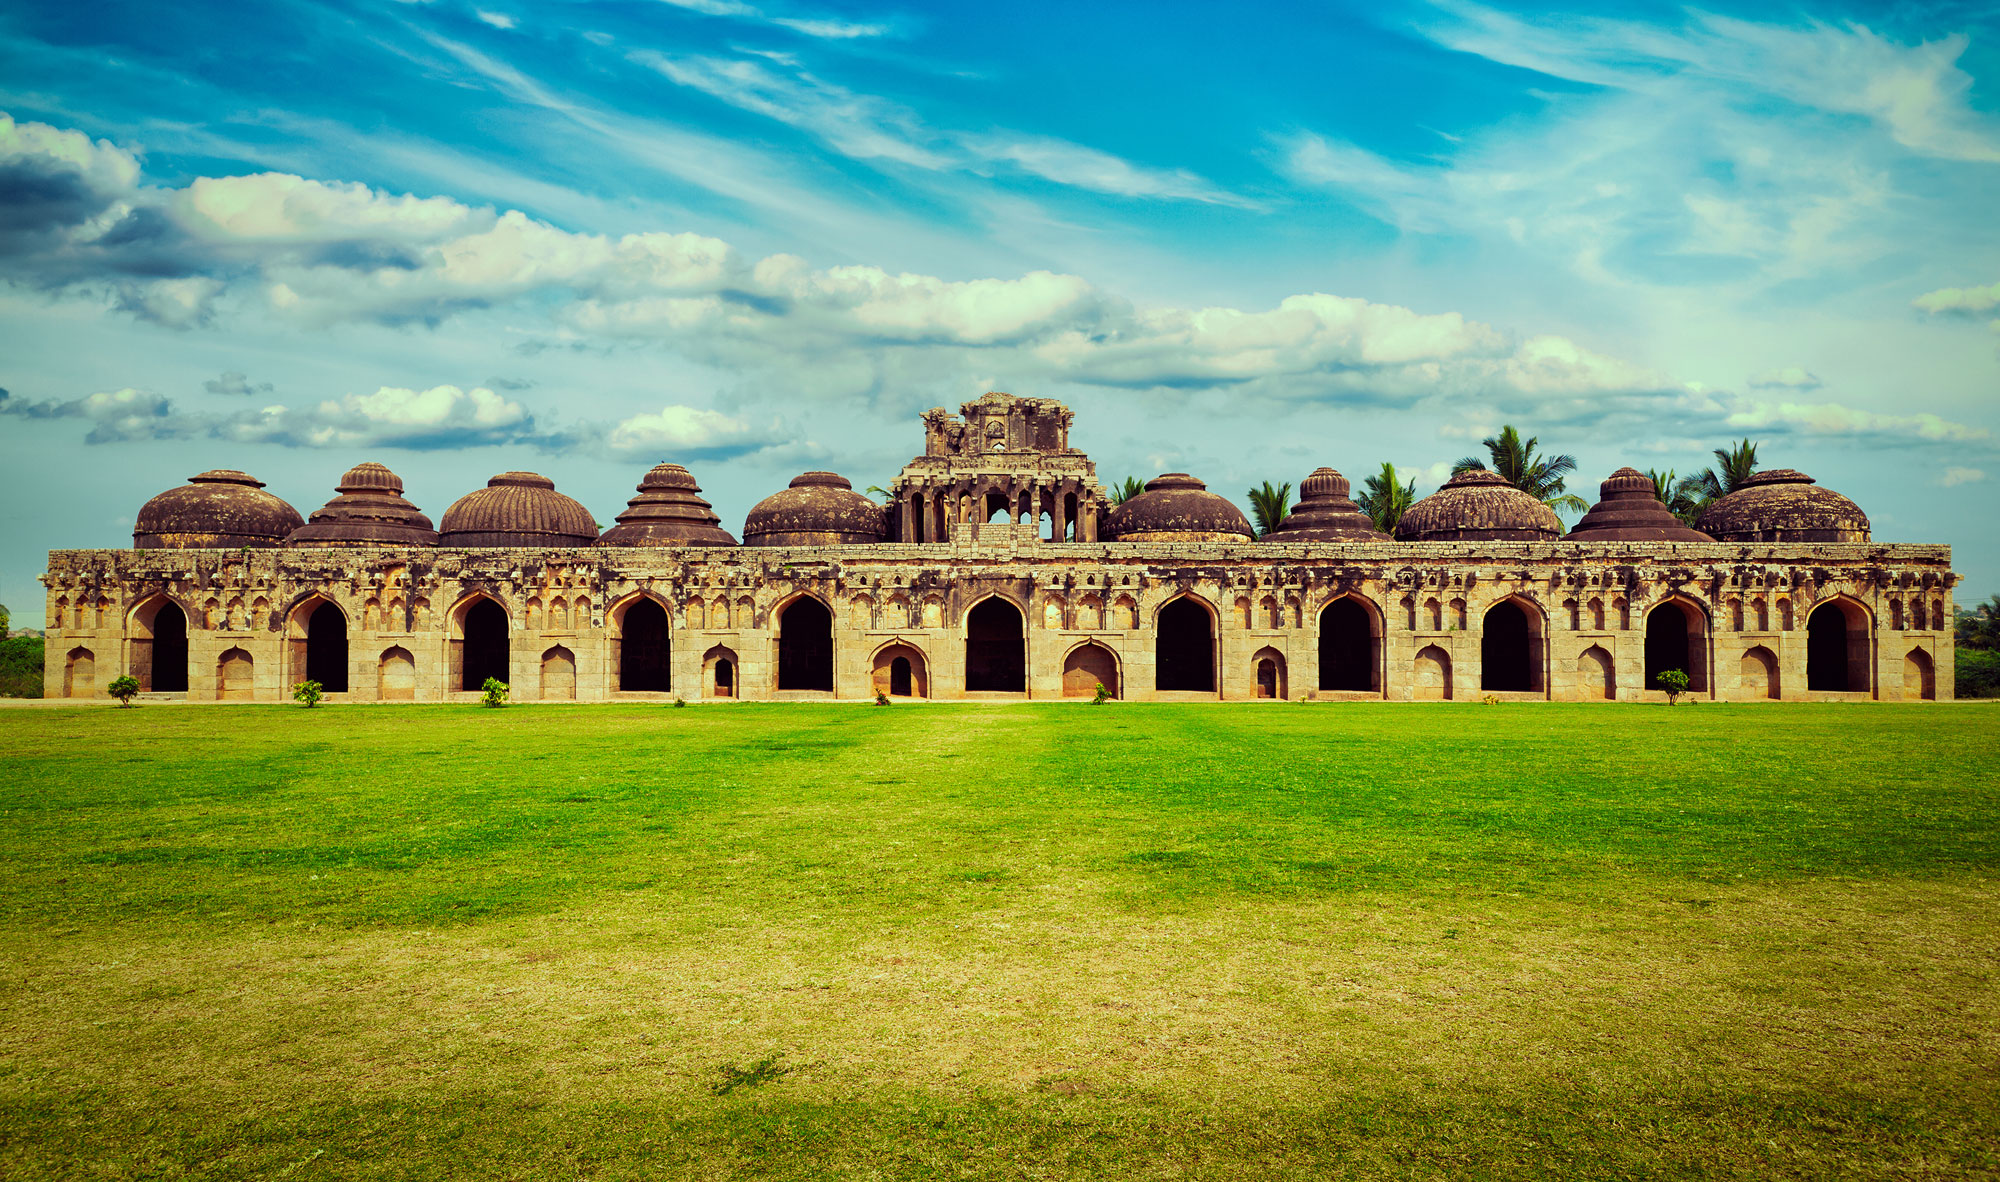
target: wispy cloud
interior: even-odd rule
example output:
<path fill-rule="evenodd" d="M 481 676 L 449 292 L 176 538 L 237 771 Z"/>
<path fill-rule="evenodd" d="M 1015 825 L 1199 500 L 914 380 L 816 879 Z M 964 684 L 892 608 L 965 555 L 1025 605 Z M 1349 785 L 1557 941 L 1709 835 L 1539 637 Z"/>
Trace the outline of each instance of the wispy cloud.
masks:
<path fill-rule="evenodd" d="M 661 0 L 674 7 L 708 16 L 731 19 L 783 28 L 806 37 L 823 40 L 840 41 L 889 36 L 896 30 L 888 21 L 853 21 L 828 17 L 773 14 L 758 6 L 735 0 Z"/>

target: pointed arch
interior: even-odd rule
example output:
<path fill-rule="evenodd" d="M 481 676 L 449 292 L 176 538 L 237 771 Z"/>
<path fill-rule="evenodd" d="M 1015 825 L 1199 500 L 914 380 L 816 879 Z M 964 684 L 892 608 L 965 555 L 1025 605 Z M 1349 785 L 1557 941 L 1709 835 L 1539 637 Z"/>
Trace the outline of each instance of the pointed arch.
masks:
<path fill-rule="evenodd" d="M 576 683 L 577 677 L 576 660 L 572 651 L 560 644 L 547 649 L 541 656 L 541 701 L 574 701 L 576 697 Z M 656 609 L 658 603 L 648 600 Z"/>
<path fill-rule="evenodd" d="M 871 684 L 876 694 L 892 697 L 928 698 L 929 684 L 928 663 L 922 650 L 908 641 L 898 638 L 879 646 L 871 657 Z"/>
<path fill-rule="evenodd" d="M 1064 697 L 1095 697 L 1097 686 L 1102 685 L 1110 698 L 1120 698 L 1122 685 L 1122 668 L 1117 656 L 1109 647 L 1094 641 L 1085 641 L 1070 648 L 1064 656 L 1062 668 L 1062 693 Z"/>
<path fill-rule="evenodd" d="M 1808 690 L 1864 693 L 1872 690 L 1872 615 L 1864 603 L 1844 594 L 1834 596 L 1815 605 L 1806 616 Z"/>
<path fill-rule="evenodd" d="M 1330 600 L 1318 613 L 1318 689 L 1322 691 L 1379 692 L 1382 687 L 1381 674 L 1383 619 L 1380 607 L 1369 598 L 1356 592 L 1347 592 Z"/>
<path fill-rule="evenodd" d="M 243 701 L 254 700 L 255 694 L 254 660 L 249 652 L 240 647 L 231 647 L 220 654 L 217 660 L 217 700 L 222 701 Z"/>
<path fill-rule="evenodd" d="M 1578 696 L 1585 700 L 1612 700 L 1616 698 L 1616 686 L 1615 667 L 1610 655 L 1602 646 L 1592 645 L 1579 656 L 1576 670 Z"/>
<path fill-rule="evenodd" d="M 348 689 L 348 642 L 349 620 L 346 612 L 333 598 L 314 590 L 298 597 L 286 614 L 285 631 L 288 662 L 287 685 L 307 680 L 317 681 L 326 693 L 345 693 Z"/>
<path fill-rule="evenodd" d="M 1742 696 L 1752 699 L 1776 700 L 1781 697 L 1780 667 L 1775 654 L 1766 646 L 1758 645 L 1750 648 L 1743 654 L 1739 664 L 1739 679 Z"/>
<path fill-rule="evenodd" d="M 511 618 L 505 606 L 495 595 L 482 591 L 474 591 L 463 596 L 453 607 L 449 617 L 454 683 L 460 691 L 478 691 L 488 678 L 511 682 Z"/>
<path fill-rule="evenodd" d="M 1418 651 L 1412 663 L 1412 699 L 1417 700 L 1450 700 L 1453 696 L 1453 669 L 1450 655 L 1439 645 L 1428 645 Z"/>
<path fill-rule="evenodd" d="M 1029 642 L 1025 611 L 1012 597 L 995 592 L 984 595 L 972 603 L 963 616 L 967 692 L 1025 693 L 1026 689 L 1027 650 Z"/>
<path fill-rule="evenodd" d="M 628 692 L 666 692 L 672 689 L 671 666 L 671 603 L 649 591 L 641 590 L 619 599 L 606 612 L 612 658 L 617 670 L 618 690 Z M 573 697 L 574 667 L 572 655 L 571 681 Z"/>
<path fill-rule="evenodd" d="M 778 689 L 830 692 L 834 690 L 834 667 L 835 643 L 832 630 L 833 614 L 830 606 L 814 594 L 800 592 L 782 603 L 773 614 L 776 630 Z"/>
<path fill-rule="evenodd" d="M 1935 700 L 1936 692 L 1934 664 L 1929 653 L 1920 648 L 1914 648 L 1905 656 L 1903 696 L 1906 700 Z"/>
<path fill-rule="evenodd" d="M 1164 602 L 1155 614 L 1156 691 L 1214 693 L 1217 685 L 1216 668 L 1217 612 L 1215 606 L 1204 598 L 1191 592 L 1183 592 Z"/>
<path fill-rule="evenodd" d="M 721 645 L 714 645 L 703 654 L 703 684 L 707 687 L 709 696 L 721 699 L 732 699 L 740 696 L 740 665 L 734 649 Z"/>
<path fill-rule="evenodd" d="M 380 701 L 414 701 L 417 679 L 413 654 L 407 649 L 400 646 L 391 646 L 383 651 L 377 662 L 377 696 Z"/>
<path fill-rule="evenodd" d="M 1489 691 L 1534 692 L 1544 690 L 1542 668 L 1547 629 L 1546 614 L 1533 601 L 1517 594 L 1502 598 L 1487 608 L 1482 617 L 1481 652 L 1481 688 Z"/>
<path fill-rule="evenodd" d="M 1255 696 L 1260 699 L 1287 701 L 1289 696 L 1288 689 L 1287 663 L 1284 655 L 1273 646 L 1263 646 L 1251 656 L 1251 667 Z"/>
<path fill-rule="evenodd" d="M 146 692 L 184 692 L 188 689 L 189 669 L 188 633 L 190 618 L 188 606 L 162 590 L 141 598 L 126 614 L 128 634 L 131 638 L 129 671 Z M 100 628 L 108 600 L 99 599 Z"/>
<path fill-rule="evenodd" d="M 97 692 L 96 661 L 91 649 L 79 646 L 71 649 L 65 656 L 64 677 L 64 697 L 69 698 L 93 698 Z"/>
<path fill-rule="evenodd" d="M 1706 606 L 1688 596 L 1674 592 L 1647 609 L 1644 625 L 1644 690 L 1660 690 L 1659 675 L 1675 668 L 1688 674 L 1690 692 L 1705 693 L 1708 689 L 1708 653 L 1711 633 L 1710 618 Z"/>

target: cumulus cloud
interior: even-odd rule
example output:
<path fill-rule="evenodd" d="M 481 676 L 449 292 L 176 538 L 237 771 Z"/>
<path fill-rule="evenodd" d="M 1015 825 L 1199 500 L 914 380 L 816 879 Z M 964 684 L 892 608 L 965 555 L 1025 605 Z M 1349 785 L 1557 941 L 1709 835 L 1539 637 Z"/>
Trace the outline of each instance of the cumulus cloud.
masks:
<path fill-rule="evenodd" d="M 20 400 L 0 392 L 0 413 L 35 419 L 84 419 L 92 424 L 84 442 L 94 444 L 188 437 L 196 430 L 187 418 L 177 414 L 170 400 L 158 394 L 129 387 L 114 391 L 93 393 L 76 399 L 33 402 Z"/>
<path fill-rule="evenodd" d="M 476 10 L 475 15 L 480 21 L 503 31 L 515 29 L 518 22 L 516 18 L 507 14 L 483 10 Z"/>
<path fill-rule="evenodd" d="M 1954 487 L 1959 485 L 1984 481 L 1987 475 L 1983 469 L 1955 466 L 1946 468 L 1935 483 L 1943 487 Z"/>
<path fill-rule="evenodd" d="M 1801 390 L 1818 389 L 1822 384 L 1821 379 L 1802 367 L 1790 366 L 1784 368 L 1755 375 L 1749 378 L 1749 385 L 1758 388 L 1783 388 Z"/>
<path fill-rule="evenodd" d="M 613 454 L 671 457 L 716 458 L 741 454 L 782 440 L 782 433 L 775 428 L 759 429 L 740 419 L 709 409 L 669 403 L 656 412 L 633 416 L 614 425 L 606 439 L 606 445 Z"/>
<path fill-rule="evenodd" d="M 1745 400 L 1737 404 L 1725 420 L 1727 426 L 1737 429 L 1781 428 L 1812 435 L 1847 435 L 1900 437 L 1937 442 L 1961 442 L 1987 439 L 1989 430 L 1946 420 L 1934 414 L 1896 415 L 1879 414 L 1830 403 L 1765 402 Z"/>
<path fill-rule="evenodd" d="M 244 373 L 237 371 L 226 371 L 217 378 L 204 381 L 204 388 L 208 393 L 233 397 L 261 396 L 271 393 L 274 388 L 272 383 L 266 382 L 251 384 Z"/>
<path fill-rule="evenodd" d="M 2000 282 L 1985 287 L 1947 288 L 1926 293 L 1913 301 L 1915 307 L 1936 315 L 1976 317 L 2000 308 Z M 1995 318 L 1989 325 L 1995 332 L 2000 332 L 2000 318 Z"/>

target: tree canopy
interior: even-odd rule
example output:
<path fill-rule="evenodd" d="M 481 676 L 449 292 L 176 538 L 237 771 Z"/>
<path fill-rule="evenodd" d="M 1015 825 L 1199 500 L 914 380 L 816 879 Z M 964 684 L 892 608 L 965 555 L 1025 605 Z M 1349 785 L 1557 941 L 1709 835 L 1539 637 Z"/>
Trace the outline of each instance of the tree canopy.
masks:
<path fill-rule="evenodd" d="M 1538 438 L 1532 437 L 1523 440 L 1515 427 L 1507 424 L 1498 435 L 1485 438 L 1482 443 L 1489 453 L 1490 463 L 1473 456 L 1463 457 L 1452 466 L 1453 475 L 1476 470 L 1490 470 L 1503 478 L 1508 484 L 1529 494 L 1556 512 L 1585 512 L 1589 506 L 1581 497 L 1565 492 L 1565 477 L 1577 467 L 1574 458 L 1567 454 L 1544 456 L 1537 454 Z"/>
<path fill-rule="evenodd" d="M 1257 535 L 1260 539 L 1267 535 L 1283 521 L 1289 509 L 1292 484 L 1288 482 L 1275 487 L 1267 480 L 1259 487 L 1248 490 L 1247 495 L 1252 507 L 1252 513 Z"/>
<path fill-rule="evenodd" d="M 1415 481 L 1402 482 L 1393 463 L 1384 462 L 1379 473 L 1366 477 L 1359 492 L 1354 495 L 1355 504 L 1369 517 L 1375 528 L 1385 533 L 1393 533 L 1401 518 L 1415 500 Z"/>

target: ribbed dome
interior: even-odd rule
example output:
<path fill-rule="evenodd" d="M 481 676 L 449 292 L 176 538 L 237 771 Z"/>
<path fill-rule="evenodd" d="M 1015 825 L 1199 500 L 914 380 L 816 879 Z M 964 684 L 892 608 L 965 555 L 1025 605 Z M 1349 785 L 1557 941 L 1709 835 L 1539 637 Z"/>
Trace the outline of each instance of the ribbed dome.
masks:
<path fill-rule="evenodd" d="M 628 502 L 628 508 L 616 518 L 617 523 L 597 540 L 599 546 L 735 546 L 735 538 L 719 527 L 719 518 L 700 494 L 700 489 L 689 471 L 681 465 L 662 463 L 649 470 L 638 486 L 638 494 Z"/>
<path fill-rule="evenodd" d="M 579 502 L 555 491 L 554 482 L 538 474 L 525 472 L 505 472 L 490 479 L 486 488 L 464 495 L 447 509 L 440 525 L 439 545 L 451 547 L 573 547 L 590 545 L 598 535 L 593 518 Z"/>
<path fill-rule="evenodd" d="M 1577 523 L 1568 536 L 1569 540 L 1599 542 L 1629 541 L 1644 542 L 1709 542 L 1712 538 L 1682 523 L 1659 499 L 1652 478 L 1635 468 L 1625 467 L 1616 471 L 1600 484 L 1600 501 Z"/>
<path fill-rule="evenodd" d="M 1534 497 L 1510 485 L 1495 472 L 1475 469 L 1456 476 L 1433 494 L 1416 502 L 1405 512 L 1396 530 L 1395 537 L 1402 541 L 1553 540 L 1562 534 L 1562 523 L 1553 511 Z"/>
<path fill-rule="evenodd" d="M 886 509 L 867 497 L 853 492 L 849 481 L 832 472 L 807 472 L 791 480 L 789 487 L 762 500 L 747 515 L 743 533 L 744 546 L 816 546 L 881 543 L 887 537 Z"/>
<path fill-rule="evenodd" d="M 150 500 L 138 512 L 133 536 L 135 548 L 265 548 L 278 546 L 303 523 L 294 507 L 264 490 L 262 482 L 238 470 L 209 470 L 192 477 L 189 484 L 168 490 Z"/>
<path fill-rule="evenodd" d="M 1389 536 L 1377 530 L 1370 519 L 1349 497 L 1349 481 L 1334 469 L 1322 466 L 1300 484 L 1301 498 L 1279 525 L 1264 537 L 1267 542 L 1390 542 Z"/>
<path fill-rule="evenodd" d="M 1721 542 L 1867 543 L 1870 539 L 1870 521 L 1855 502 L 1832 490 L 1816 487 L 1813 478 L 1793 469 L 1776 469 L 1752 474 L 1739 488 L 1711 503 L 1698 520 L 1699 529 Z"/>
<path fill-rule="evenodd" d="M 1206 491 L 1205 483 L 1185 473 L 1167 473 L 1147 483 L 1143 492 L 1114 509 L 1107 520 L 1107 537 L 1117 541 L 1235 541 L 1255 536 L 1243 513 L 1226 498 Z"/>
<path fill-rule="evenodd" d="M 395 545 L 436 546 L 439 537 L 429 518 L 402 496 L 403 482 L 392 471 L 380 463 L 367 462 L 350 469 L 337 484 L 337 497 L 312 514 L 307 524 L 291 533 L 286 544 L 312 546 L 365 545 Z"/>

